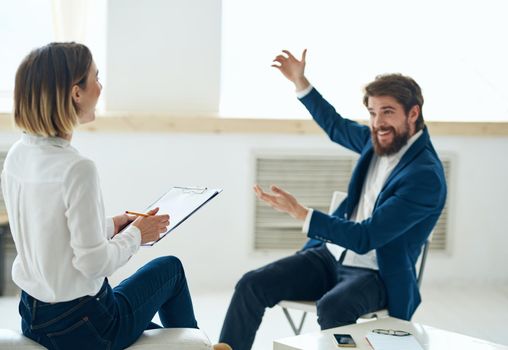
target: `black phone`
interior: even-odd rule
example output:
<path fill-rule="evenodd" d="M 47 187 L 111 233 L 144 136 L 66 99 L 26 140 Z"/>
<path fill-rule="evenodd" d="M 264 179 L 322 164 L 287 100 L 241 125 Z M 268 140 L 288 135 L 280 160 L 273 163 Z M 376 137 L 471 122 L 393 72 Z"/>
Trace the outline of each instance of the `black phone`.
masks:
<path fill-rule="evenodd" d="M 356 344 L 354 340 L 350 334 L 333 334 L 335 341 L 338 347 L 356 347 Z"/>

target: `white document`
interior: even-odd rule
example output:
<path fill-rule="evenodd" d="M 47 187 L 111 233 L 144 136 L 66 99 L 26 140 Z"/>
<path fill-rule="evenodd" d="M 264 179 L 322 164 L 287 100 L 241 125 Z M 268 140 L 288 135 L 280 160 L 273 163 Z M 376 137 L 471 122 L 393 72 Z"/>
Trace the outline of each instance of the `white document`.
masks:
<path fill-rule="evenodd" d="M 371 346 L 375 350 L 423 350 L 423 347 L 419 343 L 416 338 L 412 335 L 402 336 L 398 336 L 381 334 L 369 332 L 366 337 Z"/>
<path fill-rule="evenodd" d="M 155 241 L 142 244 L 150 246 L 153 245 L 173 230 L 210 200 L 220 193 L 223 189 L 214 189 L 191 187 L 173 187 L 145 210 L 148 211 L 154 208 L 158 207 L 160 208 L 157 214 L 168 214 L 170 217 L 170 223 L 166 232 L 161 234 L 159 238 Z"/>

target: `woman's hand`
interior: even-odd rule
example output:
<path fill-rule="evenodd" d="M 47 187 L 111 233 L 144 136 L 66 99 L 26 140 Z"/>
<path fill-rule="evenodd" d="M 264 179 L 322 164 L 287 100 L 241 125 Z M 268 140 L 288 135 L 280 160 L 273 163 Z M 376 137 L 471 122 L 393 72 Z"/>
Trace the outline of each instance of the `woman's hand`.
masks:
<path fill-rule="evenodd" d="M 159 209 L 160 208 L 155 208 L 147 212 L 148 217 L 141 216 L 137 217 L 132 224 L 139 229 L 141 233 L 141 243 L 153 242 L 159 239 L 161 233 L 165 233 L 169 224 L 169 215 L 166 214 L 162 215 L 156 215 Z"/>
<path fill-rule="evenodd" d="M 122 214 L 113 217 L 114 227 L 114 231 L 113 236 L 117 234 L 125 228 L 125 227 L 136 219 L 136 216 L 126 214 Z"/>
<path fill-rule="evenodd" d="M 279 211 L 287 213 L 296 219 L 301 220 L 305 220 L 308 213 L 308 208 L 304 207 L 298 202 L 294 196 L 278 187 L 273 185 L 271 187 L 273 194 L 266 193 L 260 186 L 256 184 L 254 188 L 256 195 L 259 199 L 265 202 L 273 208 Z"/>

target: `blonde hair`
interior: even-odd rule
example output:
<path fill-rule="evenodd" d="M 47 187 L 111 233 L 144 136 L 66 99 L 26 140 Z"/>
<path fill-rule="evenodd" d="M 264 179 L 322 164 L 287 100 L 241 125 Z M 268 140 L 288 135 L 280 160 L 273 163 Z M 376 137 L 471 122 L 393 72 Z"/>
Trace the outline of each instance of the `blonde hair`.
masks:
<path fill-rule="evenodd" d="M 79 85 L 82 89 L 86 88 L 86 81 L 93 59 L 90 50 L 84 45 L 72 42 L 65 43 L 52 43 L 32 51 L 23 60 L 16 73 L 14 95 L 14 119 L 17 126 L 28 133 L 46 137 L 60 137 L 71 134 L 78 121 L 78 108 L 72 98 L 72 86 Z"/>

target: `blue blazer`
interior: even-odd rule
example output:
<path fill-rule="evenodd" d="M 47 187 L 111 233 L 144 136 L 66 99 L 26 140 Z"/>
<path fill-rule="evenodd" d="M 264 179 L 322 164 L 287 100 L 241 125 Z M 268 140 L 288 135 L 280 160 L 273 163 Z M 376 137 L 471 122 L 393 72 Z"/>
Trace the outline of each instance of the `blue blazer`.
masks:
<path fill-rule="evenodd" d="M 410 319 L 421 300 L 416 278 L 415 264 L 425 242 L 435 225 L 444 206 L 446 197 L 446 184 L 442 165 L 431 143 L 428 131 L 424 129 L 422 135 L 412 144 L 388 178 L 377 198 L 371 217 L 361 222 L 350 221 L 353 210 L 357 206 L 373 152 L 369 127 L 341 117 L 329 103 L 320 95 L 315 88 L 310 93 L 302 98 L 302 102 L 322 129 L 327 133 L 331 140 L 361 155 L 351 177 L 348 192 L 348 196 L 331 216 L 315 210 L 311 219 L 308 235 L 311 239 L 305 244 L 304 249 L 320 245 L 324 242 L 332 242 L 360 254 L 376 249 L 379 272 L 386 288 L 388 299 L 388 311 L 391 316 L 406 320 Z"/>

